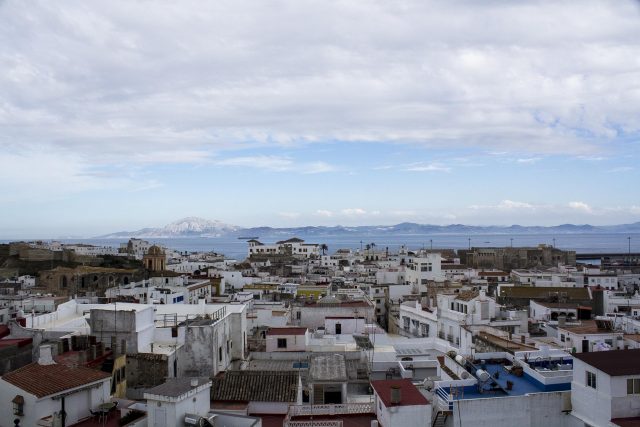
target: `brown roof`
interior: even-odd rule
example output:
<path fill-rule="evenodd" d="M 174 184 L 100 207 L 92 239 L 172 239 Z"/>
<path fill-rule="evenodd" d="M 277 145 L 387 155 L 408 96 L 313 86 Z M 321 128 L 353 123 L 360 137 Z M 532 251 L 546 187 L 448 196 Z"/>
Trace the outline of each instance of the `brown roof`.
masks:
<path fill-rule="evenodd" d="M 429 402 L 409 379 L 402 379 L 398 380 L 375 380 L 370 383 L 380 398 L 387 407 L 394 406 L 429 405 Z M 391 403 L 391 388 L 400 388 L 400 403 L 395 404 Z"/>
<path fill-rule="evenodd" d="M 298 382 L 298 373 L 290 371 L 226 371 L 224 374 L 213 379 L 213 384 L 211 390 L 211 401 L 242 401 L 247 402 L 251 401 L 270 402 L 296 402 L 297 398 Z"/>
<path fill-rule="evenodd" d="M 560 327 L 559 325 L 558 329 L 562 329 L 575 334 L 612 334 L 616 331 L 608 328 L 602 327 L 594 320 L 583 320 L 580 325 L 567 325 Z"/>
<path fill-rule="evenodd" d="M 590 300 L 589 290 L 585 288 L 552 287 L 551 287 L 516 286 L 501 288 L 500 296 L 508 298 L 544 299 L 562 292 L 563 297 L 565 295 L 571 300 Z"/>
<path fill-rule="evenodd" d="M 304 335 L 307 331 L 307 327 L 273 327 L 268 330 L 267 335 Z"/>
<path fill-rule="evenodd" d="M 627 350 L 618 350 L 583 353 L 577 353 L 572 356 L 599 370 L 611 376 L 617 376 L 636 375 L 640 374 L 640 363 L 637 362 L 640 360 L 640 349 L 631 349 Z"/>
<path fill-rule="evenodd" d="M 32 363 L 4 375 L 2 379 L 10 383 L 39 398 L 46 396 L 51 395 L 109 378 L 111 374 L 93 369 L 82 367 L 71 367 L 59 364 L 45 365 L 41 365 L 37 363 Z"/>
<path fill-rule="evenodd" d="M 461 291 L 457 296 L 455 299 L 463 301 L 469 301 L 479 296 L 479 292 L 477 291 Z"/>

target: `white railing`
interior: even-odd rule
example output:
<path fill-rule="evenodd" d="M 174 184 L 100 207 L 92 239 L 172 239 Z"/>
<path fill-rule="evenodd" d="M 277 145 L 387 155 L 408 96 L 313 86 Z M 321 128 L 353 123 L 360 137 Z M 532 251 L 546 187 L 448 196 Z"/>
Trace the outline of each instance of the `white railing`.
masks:
<path fill-rule="evenodd" d="M 453 410 L 453 401 L 447 391 L 440 387 L 436 387 L 435 392 L 435 396 L 437 397 L 436 402 L 437 409 L 440 411 L 449 411 Z"/>
<path fill-rule="evenodd" d="M 368 402 L 364 403 L 333 404 L 313 405 L 290 405 L 288 413 L 289 417 L 301 416 L 320 415 L 358 414 L 364 414 L 373 413 L 373 404 Z"/>
<path fill-rule="evenodd" d="M 313 421 L 287 421 L 284 423 L 284 427 L 343 427 L 343 420 L 315 420 Z"/>

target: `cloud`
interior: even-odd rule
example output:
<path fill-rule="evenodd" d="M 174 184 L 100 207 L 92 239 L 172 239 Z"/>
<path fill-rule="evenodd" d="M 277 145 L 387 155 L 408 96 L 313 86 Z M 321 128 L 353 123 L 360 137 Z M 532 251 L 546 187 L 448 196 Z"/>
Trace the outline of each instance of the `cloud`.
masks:
<path fill-rule="evenodd" d="M 367 211 L 363 209 L 359 208 L 347 208 L 342 210 L 341 209 L 341 214 L 345 216 L 362 216 L 367 215 Z"/>
<path fill-rule="evenodd" d="M 315 214 L 322 217 L 326 217 L 328 218 L 334 216 L 334 214 L 332 211 L 328 210 L 321 210 L 323 209 L 315 211 Z"/>
<path fill-rule="evenodd" d="M 572 209 L 573 209 L 587 213 L 592 213 L 593 209 L 587 204 L 583 202 L 579 201 L 573 201 L 568 204 L 568 206 Z"/>
<path fill-rule="evenodd" d="M 532 157 L 530 158 L 520 158 L 516 160 L 517 163 L 524 164 L 532 164 L 537 162 L 542 159 L 539 157 Z"/>
<path fill-rule="evenodd" d="M 407 171 L 420 172 L 450 172 L 451 168 L 438 163 L 431 163 L 427 164 L 419 163 L 414 164 L 410 165 L 406 168 Z"/>
<path fill-rule="evenodd" d="M 327 163 L 321 161 L 311 162 L 300 162 L 288 157 L 274 156 L 251 156 L 233 157 L 215 161 L 213 163 L 219 166 L 230 166 L 252 168 L 262 169 L 277 172 L 284 172 L 291 171 L 306 174 L 312 174 L 329 172 L 336 170 L 333 166 Z"/>
<path fill-rule="evenodd" d="M 606 2 L 599 1 L 538 3 L 408 1 L 403 3 L 325 2 L 306 4 L 291 0 L 274 5 L 252 2 L 157 1 L 151 9 L 146 2 L 24 2 L 13 0 L 0 3 L 0 124 L 3 136 L 0 146 L 26 152 L 38 145 L 79 155 L 93 164 L 143 162 L 198 162 L 234 149 L 274 145 L 290 147 L 326 141 L 365 141 L 414 144 L 439 148 L 479 147 L 496 152 L 594 156 L 621 135 L 640 131 L 640 98 L 635 88 L 640 72 L 628 59 L 640 56 L 638 9 L 633 1 Z M 327 164 L 308 164 L 310 173 L 327 171 Z M 423 165 L 414 170 L 446 171 L 436 165 Z"/>
<path fill-rule="evenodd" d="M 636 170 L 632 167 L 628 166 L 620 166 L 608 170 L 607 172 L 612 173 L 622 173 L 631 171 Z"/>
<path fill-rule="evenodd" d="M 473 210 L 528 210 L 535 209 L 539 207 L 530 203 L 508 200 L 503 200 L 496 205 L 471 205 L 469 208 Z"/>

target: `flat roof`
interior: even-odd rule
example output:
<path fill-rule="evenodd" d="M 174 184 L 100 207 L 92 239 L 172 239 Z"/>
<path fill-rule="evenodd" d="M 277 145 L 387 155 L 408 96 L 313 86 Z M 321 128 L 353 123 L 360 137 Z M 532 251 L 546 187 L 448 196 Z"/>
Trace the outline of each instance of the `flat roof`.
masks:
<path fill-rule="evenodd" d="M 267 331 L 267 335 L 305 335 L 307 331 L 307 327 L 272 327 Z"/>
<path fill-rule="evenodd" d="M 184 377 L 179 378 L 168 378 L 166 382 L 150 389 L 146 390 L 144 394 L 169 397 L 178 397 L 190 391 L 191 389 L 196 388 L 211 381 L 208 377 L 200 377 L 196 378 Z M 197 385 L 192 387 L 191 383 L 192 378 L 197 380 Z"/>
<path fill-rule="evenodd" d="M 582 353 L 577 353 L 572 356 L 591 366 L 611 376 L 615 376 L 636 375 L 640 374 L 640 349 L 630 349 L 626 350 L 618 350 Z"/>
<path fill-rule="evenodd" d="M 400 379 L 398 380 L 377 380 L 371 381 L 371 384 L 377 394 L 387 407 L 396 406 L 428 405 L 430 403 L 426 398 L 413 384 L 411 380 L 407 379 Z M 400 403 L 392 403 L 391 398 L 391 393 L 393 388 L 396 388 L 400 390 Z"/>

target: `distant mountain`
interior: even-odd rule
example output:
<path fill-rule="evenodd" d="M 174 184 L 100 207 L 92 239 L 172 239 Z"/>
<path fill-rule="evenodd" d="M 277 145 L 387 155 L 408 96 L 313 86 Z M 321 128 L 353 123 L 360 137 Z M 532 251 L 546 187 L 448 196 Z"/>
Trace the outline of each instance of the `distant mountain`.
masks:
<path fill-rule="evenodd" d="M 242 237 L 279 238 L 296 235 L 303 236 L 321 236 L 354 235 L 362 236 L 391 234 L 398 235 L 466 234 L 555 234 L 578 233 L 629 233 L 640 232 L 640 222 L 629 224 L 602 226 L 565 224 L 554 226 L 523 226 L 519 225 L 503 226 L 474 226 L 459 224 L 443 225 L 445 226 L 413 223 L 408 222 L 387 226 L 311 226 L 284 228 L 264 227 L 245 228 L 195 217 L 189 217 L 174 222 L 161 228 L 146 228 L 131 232 L 119 232 L 99 237 L 103 238 L 121 238 L 125 237 L 152 238 L 199 237 Z"/>
<path fill-rule="evenodd" d="M 195 237 L 219 237 L 233 233 L 241 229 L 240 227 L 228 224 L 215 220 L 214 221 L 196 217 L 187 217 L 171 223 L 161 228 L 144 228 L 140 230 L 129 232 L 119 232 L 103 236 L 100 238 L 119 238 L 126 237 L 149 238 Z"/>

